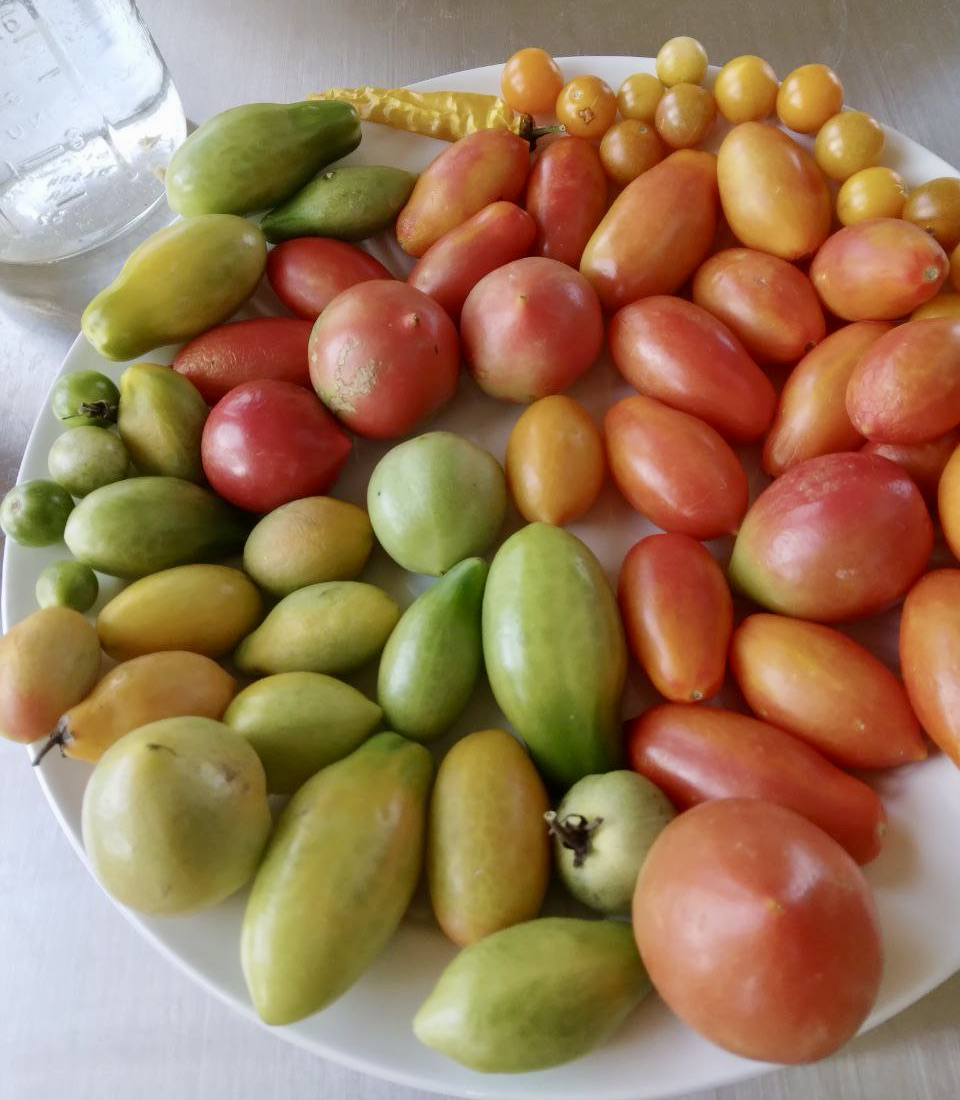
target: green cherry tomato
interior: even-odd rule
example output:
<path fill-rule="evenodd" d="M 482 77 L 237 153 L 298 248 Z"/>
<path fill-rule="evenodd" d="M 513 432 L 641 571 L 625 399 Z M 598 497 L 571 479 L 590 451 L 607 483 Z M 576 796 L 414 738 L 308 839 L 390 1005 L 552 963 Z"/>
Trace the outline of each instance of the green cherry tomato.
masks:
<path fill-rule="evenodd" d="M 50 399 L 50 406 L 55 416 L 69 425 L 89 424 L 100 427 L 106 427 L 116 422 L 119 399 L 119 389 L 110 378 L 98 371 L 90 369 L 71 371 L 61 377 L 54 385 Z"/>
<path fill-rule="evenodd" d="M 71 559 L 64 559 L 52 563 L 43 569 L 37 580 L 35 590 L 37 602 L 41 608 L 56 606 L 68 607 L 83 613 L 91 608 L 99 595 L 99 583 L 95 572 L 88 566 Z"/>
<path fill-rule="evenodd" d="M 129 472 L 130 459 L 124 441 L 112 431 L 104 431 L 89 422 L 70 428 L 55 440 L 48 454 L 49 477 L 75 497 L 82 497 L 100 487 L 123 479 Z"/>
<path fill-rule="evenodd" d="M 24 546 L 39 547 L 50 545 L 59 541 L 63 536 L 68 517 L 74 506 L 73 499 L 66 489 L 52 481 L 36 479 L 14 486 L 4 497 L 0 506 L 0 526 L 7 537 Z"/>

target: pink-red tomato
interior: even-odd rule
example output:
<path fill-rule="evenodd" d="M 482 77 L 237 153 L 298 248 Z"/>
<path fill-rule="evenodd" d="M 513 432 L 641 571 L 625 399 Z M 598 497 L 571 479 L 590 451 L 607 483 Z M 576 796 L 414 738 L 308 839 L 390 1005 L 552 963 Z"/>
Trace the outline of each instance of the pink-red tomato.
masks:
<path fill-rule="evenodd" d="M 756 716 L 800 737 L 843 768 L 882 768 L 924 759 L 927 754 L 922 734 L 901 681 L 878 657 L 842 632 L 824 625 L 781 615 L 758 613 L 746 617 L 734 631 L 730 652 L 730 668 L 747 703 Z"/>
<path fill-rule="evenodd" d="M 926 567 L 933 547 L 933 524 L 922 495 L 905 471 L 885 458 L 860 452 L 840 452 L 805 460 L 790 468 L 759 494 L 744 517 L 732 552 L 728 573 L 735 588 L 769 610 L 823 622 L 839 622 L 878 612 L 900 599 Z"/>
<path fill-rule="evenodd" d="M 723 569 L 702 543 L 680 532 L 650 535 L 634 545 L 623 559 L 618 581 L 618 599 L 629 649 L 661 695 L 674 702 L 695 702 L 710 699 L 721 690 L 726 672 L 727 652 L 733 627 L 733 602 Z"/>
<path fill-rule="evenodd" d="M 695 273 L 692 285 L 693 300 L 726 324 L 741 341 L 750 355 L 762 363 L 794 364 L 823 339 L 826 333 L 826 323 L 818 297 L 808 277 L 796 266 L 774 255 L 747 248 L 729 248 L 716 253 L 705 261 Z"/>
<path fill-rule="evenodd" d="M 310 383 L 307 351 L 312 325 L 306 320 L 278 317 L 264 317 L 226 323 L 212 328 L 185 344 L 175 355 L 172 368 L 192 382 L 208 404 L 213 404 L 233 388 L 245 382 L 270 378 L 291 382 L 309 388 Z"/>
<path fill-rule="evenodd" d="M 456 327 L 444 309 L 435 300 L 409 284 L 396 280 L 371 280 L 350 287 L 335 298 L 316 321 L 309 343 L 310 376 L 315 390 L 326 406 L 356 434 L 375 439 L 396 439 L 407 435 L 452 398 L 459 381 L 460 347 Z"/>
<path fill-rule="evenodd" d="M 264 514 L 285 503 L 302 497 L 327 494 L 335 483 L 352 447 L 352 441 L 311 390 L 278 379 L 247 382 L 234 388 L 213 407 L 202 430 L 201 453 L 204 473 L 213 491 L 242 509 Z"/>
<path fill-rule="evenodd" d="M 430 247 L 417 262 L 408 276 L 408 283 L 432 297 L 441 304 L 455 322 L 459 321 L 462 308 L 469 292 L 484 275 L 509 262 L 524 256 L 530 251 L 537 227 L 531 215 L 513 202 L 497 201 L 485 207 L 466 221 L 450 230 Z"/>
<path fill-rule="evenodd" d="M 313 321 L 338 293 L 359 282 L 372 279 L 391 279 L 393 275 L 380 261 L 362 249 L 350 243 L 333 239 L 316 237 L 291 239 L 280 243 L 268 252 L 266 271 L 268 281 L 282 304 L 299 317 Z"/>
<path fill-rule="evenodd" d="M 527 180 L 524 205 L 536 223 L 537 231 L 532 252 L 578 267 L 585 246 L 604 214 L 607 206 L 608 184 L 602 161 L 595 145 L 584 138 L 565 136 L 544 146 L 536 155 Z"/>
<path fill-rule="evenodd" d="M 556 394 L 539 399 L 527 407 L 515 423 L 508 439 L 505 458 L 505 472 L 510 493 L 522 516 L 531 523 L 537 521 L 559 525 L 568 524 L 586 513 L 595 501 L 603 485 L 606 467 L 601 433 L 585 408 L 567 395 Z"/>
<path fill-rule="evenodd" d="M 945 467 L 960 444 L 960 426 L 926 442 L 913 444 L 901 444 L 874 442 L 867 442 L 860 448 L 863 452 L 875 454 L 895 462 L 905 470 L 916 484 L 928 503 L 936 503 L 938 490 Z"/>
<path fill-rule="evenodd" d="M 460 331 L 465 361 L 474 379 L 484 392 L 499 399 L 520 403 L 532 401 L 567 389 L 594 363 L 602 347 L 604 331 L 600 302 L 587 280 L 569 265 L 546 257 L 530 256 L 505 264 L 483 277 L 471 290 L 461 312 Z"/>
<path fill-rule="evenodd" d="M 902 674 L 911 703 L 924 729 L 942 751 L 960 767 L 960 611 L 960 569 L 946 568 L 931 571 L 922 577 L 908 593 L 904 601 L 900 626 L 899 651 Z"/>
<path fill-rule="evenodd" d="M 771 423 L 777 399 L 773 385 L 728 327 L 703 307 L 677 297 L 656 294 L 628 304 L 614 314 L 608 328 L 608 344 L 615 364 L 626 380 L 639 392 L 704 420 L 724 436 L 741 442 L 758 438 Z"/>
<path fill-rule="evenodd" d="M 878 855 L 887 823 L 882 800 L 873 788 L 826 759 L 821 753 L 797 737 L 763 720 L 718 707 L 666 702 L 649 709 L 626 725 L 627 750 L 630 767 L 658 785 L 680 812 L 705 801 L 735 797 L 759 798 L 787 807 L 816 824 L 843 846 L 858 863 L 867 863 Z"/>
<path fill-rule="evenodd" d="M 810 278 L 825 307 L 844 320 L 894 320 L 905 316 L 935 295 L 949 274 L 949 258 L 935 239 L 917 226 L 900 218 L 880 217 L 842 227 L 826 239 L 811 263 Z"/>
<path fill-rule="evenodd" d="M 828 1056 L 854 1036 L 875 1004 L 883 969 L 883 946 L 875 901 L 863 872 L 834 840 L 795 812 L 757 798 L 710 802 L 678 816 L 657 836 L 639 873 L 633 901 L 633 923 L 637 945 L 659 995 L 680 1018 L 708 1040 L 741 1056 L 776 1063 L 809 1063 Z"/>
<path fill-rule="evenodd" d="M 619 490 L 632 507 L 663 530 L 684 533 L 696 539 L 711 539 L 736 532 L 746 511 L 749 491 L 746 473 L 735 452 L 719 433 L 702 420 L 643 395 L 622 398 L 607 410 L 603 426 L 608 467 Z"/>
<path fill-rule="evenodd" d="M 771 427 L 765 439 L 762 456 L 763 469 L 776 477 L 798 462 L 827 453 L 857 449 L 864 439 L 851 422 L 846 410 L 845 397 L 850 376 L 864 352 L 891 327 L 889 323 L 863 321 L 845 325 L 825 338 L 795 365 L 784 384 Z"/>
<path fill-rule="evenodd" d="M 846 391 L 846 411 L 854 427 L 867 439 L 891 443 L 922 443 L 936 438 L 960 424 L 960 318 L 930 318 L 904 322 L 883 335 L 863 353 L 851 374 Z"/>

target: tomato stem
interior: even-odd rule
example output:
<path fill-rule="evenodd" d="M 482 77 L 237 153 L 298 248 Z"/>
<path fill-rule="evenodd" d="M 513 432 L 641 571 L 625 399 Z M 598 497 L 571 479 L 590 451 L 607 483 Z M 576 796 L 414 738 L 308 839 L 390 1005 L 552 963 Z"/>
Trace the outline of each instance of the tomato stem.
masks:
<path fill-rule="evenodd" d="M 574 852 L 573 867 L 581 867 L 592 848 L 591 836 L 604 820 L 601 816 L 590 820 L 579 814 L 568 814 L 559 820 L 556 811 L 545 812 L 544 817 L 548 825 L 548 833 L 558 838 L 564 847 Z"/>
<path fill-rule="evenodd" d="M 67 742 L 68 734 L 66 726 L 62 723 L 58 723 L 56 730 L 52 733 L 31 762 L 33 767 L 37 767 L 50 750 L 56 746 L 60 749 L 61 756 L 64 756 L 64 746 Z"/>

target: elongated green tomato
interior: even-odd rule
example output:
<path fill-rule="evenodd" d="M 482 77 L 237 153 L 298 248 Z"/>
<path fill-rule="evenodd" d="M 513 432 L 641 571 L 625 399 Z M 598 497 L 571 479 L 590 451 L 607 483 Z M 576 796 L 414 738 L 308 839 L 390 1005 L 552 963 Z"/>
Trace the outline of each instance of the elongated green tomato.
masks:
<path fill-rule="evenodd" d="M 759 613 L 746 617 L 734 631 L 730 651 L 730 667 L 748 705 L 758 717 L 782 728 L 808 742 L 843 768 L 883 768 L 924 759 L 927 754 L 922 735 L 902 682 L 879 658 L 840 631 L 815 623 L 779 615 Z"/>
<path fill-rule="evenodd" d="M 600 563 L 585 544 L 563 529 L 537 522 L 523 527 L 504 542 L 495 555 L 489 571 L 482 609 L 483 651 L 489 682 L 500 708 L 521 737 L 547 781 L 564 789 L 586 774 L 611 770 L 622 757 L 620 708 L 626 673 L 626 649 L 623 630 L 613 591 Z"/>
<path fill-rule="evenodd" d="M 675 702 L 696 702 L 712 698 L 721 690 L 726 672 L 727 653 L 733 625 L 733 600 L 722 567 L 704 546 L 691 536 L 679 533 L 666 533 L 643 538 L 628 551 L 621 567 L 618 585 L 618 598 L 630 650 L 661 695 Z"/>
<path fill-rule="evenodd" d="M 845 403 L 848 382 L 859 360 L 868 348 L 892 327 L 888 322 L 861 321 L 848 324 L 827 336 L 798 362 L 789 375 L 781 392 L 774 418 L 763 444 L 762 461 L 764 469 L 773 476 L 778 476 L 800 461 L 828 453 L 857 449 L 864 439 L 851 422 Z"/>
<path fill-rule="evenodd" d="M 201 438 L 209 409 L 203 396 L 188 378 L 164 365 L 137 362 L 125 369 L 119 378 L 120 400 L 117 425 L 120 436 L 139 473 L 175 477 L 199 483 L 204 479 L 201 458 Z"/>
<path fill-rule="evenodd" d="M 538 916 L 546 893 L 551 869 L 550 844 L 544 818 L 550 804 L 545 786 L 531 759 L 515 737 L 500 728 L 469 733 L 451 748 L 440 763 L 430 802 L 426 868 L 433 911 L 445 935 L 461 947 L 501 929 Z"/>
<path fill-rule="evenodd" d="M 745 516 L 733 548 L 728 572 L 732 585 L 766 609 L 823 622 L 838 622 L 881 611 L 901 598 L 925 568 L 933 547 L 933 525 L 920 491 L 905 472 L 889 460 L 860 452 L 842 452 L 805 460 L 792 467 L 760 493 Z"/>
<path fill-rule="evenodd" d="M 393 935 L 411 900 L 422 865 L 428 795 L 435 768 L 428 750 L 389 731 L 375 735 L 347 757 L 323 769 L 299 789 L 281 815 L 253 884 L 241 928 L 241 958 L 243 971 L 256 1011 L 267 1024 L 289 1024 L 324 1008 L 345 993 L 371 965 Z"/>

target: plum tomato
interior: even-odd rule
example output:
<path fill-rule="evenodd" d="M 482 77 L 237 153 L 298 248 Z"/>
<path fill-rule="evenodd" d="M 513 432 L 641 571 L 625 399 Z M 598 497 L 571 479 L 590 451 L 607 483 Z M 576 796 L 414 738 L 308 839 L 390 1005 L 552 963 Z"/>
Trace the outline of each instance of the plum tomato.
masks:
<path fill-rule="evenodd" d="M 399 280 L 367 280 L 345 290 L 332 301 L 316 321 L 309 342 L 310 375 L 314 388 L 325 405 L 355 434 L 376 439 L 397 439 L 407 435 L 452 398 L 459 382 L 460 348 L 456 326 L 441 305 L 422 291 Z"/>
<path fill-rule="evenodd" d="M 468 294 L 461 313 L 460 332 L 467 366 L 480 388 L 491 396 L 519 404 L 564 391 L 594 363 L 602 347 L 604 330 L 600 301 L 588 281 L 571 266 L 547 257 L 531 256 L 512 261 L 485 275 Z"/>
<path fill-rule="evenodd" d="M 679 815 L 658 834 L 640 870 L 633 900 L 633 924 L 637 944 L 654 986 L 669 1007 L 704 1038 L 739 1055 L 761 1061 L 794 1064 L 814 1062 L 834 1052 L 854 1036 L 875 1004 L 883 969 L 883 945 L 875 900 L 862 870 L 832 838 L 795 812 L 764 800 L 735 798 L 708 803 Z"/>
<path fill-rule="evenodd" d="M 248 382 L 234 388 L 213 407 L 204 426 L 201 443 L 203 470 L 212 489 L 226 500 L 247 511 L 262 514 L 300 497 L 325 495 L 335 483 L 351 449 L 352 441 L 312 391 L 290 382 L 268 379 Z"/>
<path fill-rule="evenodd" d="M 863 452 L 876 454 L 895 462 L 905 470 L 917 485 L 928 504 L 935 505 L 942 475 L 947 463 L 960 444 L 960 426 L 923 443 L 903 444 L 867 442 L 860 448 Z"/>
<path fill-rule="evenodd" d="M 391 279 L 393 275 L 381 262 L 358 246 L 336 239 L 316 237 L 291 239 L 280 243 L 268 253 L 266 269 L 267 278 L 273 290 L 284 306 L 297 316 L 313 322 L 333 298 L 343 290 L 359 282 L 371 279 Z"/>

